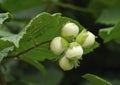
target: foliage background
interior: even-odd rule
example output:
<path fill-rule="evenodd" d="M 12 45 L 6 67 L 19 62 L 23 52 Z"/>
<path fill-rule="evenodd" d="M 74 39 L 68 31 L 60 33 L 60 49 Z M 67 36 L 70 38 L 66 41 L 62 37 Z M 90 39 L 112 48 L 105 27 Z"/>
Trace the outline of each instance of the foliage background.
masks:
<path fill-rule="evenodd" d="M 24 28 L 29 21 L 39 13 L 44 12 L 54 13 L 59 12 L 57 13 L 62 13 L 63 16 L 69 17 L 76 20 L 82 25 L 93 33 L 98 36 L 97 40 L 100 44 L 100 47 L 95 50 L 91 53 L 84 55 L 83 59 L 79 68 L 71 70 L 72 71 L 63 72 L 59 67 L 57 63 L 57 62 L 46 60 L 42 63 L 45 67 L 46 71 L 47 71 L 45 75 L 43 76 L 39 70 L 24 61 L 18 60 L 16 58 L 4 59 L 4 60 L 0 65 L 1 72 L 0 77 L 1 82 L 2 82 L 6 85 L 6 83 L 9 85 L 91 85 L 83 79 L 81 77 L 83 74 L 88 73 L 92 73 L 100 76 L 111 82 L 112 82 L 113 85 L 119 85 L 120 83 L 120 4 L 119 6 L 120 0 L 110 0 L 112 1 L 106 0 L 0 0 L 0 12 L 2 13 L 9 12 L 13 15 L 13 19 L 9 22 L 4 24 L 15 34 L 18 34 L 20 30 L 24 29 Z M 5 42 L 0 42 L 0 43 L 4 43 Z M 0 29 L 3 28 L 2 26 Z"/>

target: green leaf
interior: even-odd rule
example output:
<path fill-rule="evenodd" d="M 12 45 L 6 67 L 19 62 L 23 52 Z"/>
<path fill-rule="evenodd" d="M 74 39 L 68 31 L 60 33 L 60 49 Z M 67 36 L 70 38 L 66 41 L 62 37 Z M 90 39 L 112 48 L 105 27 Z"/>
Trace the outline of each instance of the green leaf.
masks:
<path fill-rule="evenodd" d="M 39 14 L 29 22 L 27 26 L 25 27 L 23 32 L 25 33 L 23 37 L 20 42 L 20 47 L 15 49 L 15 51 L 11 53 L 11 56 L 15 56 L 19 57 L 23 60 L 27 60 L 28 58 L 28 61 L 25 61 L 37 67 L 38 69 L 39 65 L 35 64 L 36 62 L 38 63 L 45 60 L 46 59 L 50 60 L 54 60 L 58 58 L 58 57 L 51 52 L 50 47 L 50 42 L 54 37 L 61 36 L 61 30 L 64 25 L 65 24 L 69 22 L 73 22 L 73 23 L 77 24 L 81 32 L 83 28 L 84 29 L 86 29 L 82 26 L 76 21 L 66 17 L 62 17 L 61 14 L 57 13 L 53 14 L 46 13 L 44 12 Z M 88 52 L 91 51 L 91 50 L 88 50 Z M 91 49 L 93 50 L 94 48 Z"/>
<path fill-rule="evenodd" d="M 59 85 L 64 76 L 63 73 L 64 72 L 55 67 L 50 65 L 47 66 L 45 75 L 44 75 L 40 72 L 34 69 L 32 71 L 32 68 L 28 67 L 30 65 L 27 65 L 26 68 L 26 69 L 28 68 L 28 70 L 24 70 L 22 69 L 17 65 L 15 65 L 16 63 L 16 61 L 12 60 L 14 62 L 13 65 L 15 66 L 11 66 L 9 67 L 10 73 L 11 74 L 13 75 L 11 76 L 17 75 L 17 78 L 19 78 L 19 80 L 13 79 L 15 80 L 9 81 L 8 80 L 8 85 L 24 85 L 25 82 L 25 85 Z M 9 65 L 10 65 L 10 63 L 6 63 Z M 25 64 L 26 65 L 25 63 L 24 65 L 22 65 L 23 68 Z M 7 75 L 6 77 L 8 77 Z M 6 68 L 5 69 L 6 71 Z M 8 70 L 7 71 L 8 73 Z"/>
<path fill-rule="evenodd" d="M 100 23 L 108 25 L 113 24 L 111 25 L 116 24 L 120 21 L 120 10 L 118 9 L 106 9 L 106 11 L 105 9 L 97 20 L 97 23 Z"/>
<path fill-rule="evenodd" d="M 20 33 L 16 34 L 11 33 L 5 26 L 1 26 L 0 29 L 0 36 L 1 38 L 0 39 L 4 41 L 8 41 L 13 43 L 16 47 L 19 47 L 19 42 L 21 38 L 22 38 L 25 33 L 25 30 L 22 30 Z"/>
<path fill-rule="evenodd" d="M 11 36 L 13 34 L 11 33 L 10 32 L 7 28 L 6 26 L 2 25 L 0 25 L 0 39 L 2 37 Z"/>
<path fill-rule="evenodd" d="M 16 0 L 5 0 L 2 4 L 1 2 L 1 7 L 6 10 L 13 14 L 14 18 L 20 19 L 24 19 L 25 18 L 26 19 L 34 17 L 36 15 L 41 12 L 45 11 L 47 7 L 50 3 L 52 1 L 48 0 L 31 0 L 33 1 L 25 0 L 17 0 L 17 3 Z M 13 4 L 14 2 L 14 6 Z"/>
<path fill-rule="evenodd" d="M 23 76 L 22 80 L 26 81 L 34 85 L 59 85 L 64 75 L 63 76 L 63 72 L 58 69 L 54 68 L 56 67 L 51 67 L 51 66 L 47 68 L 46 69 L 46 73 L 47 74 L 43 75 L 39 72 L 34 73 L 34 75 L 30 74 L 31 73 L 24 75 L 26 76 Z"/>
<path fill-rule="evenodd" d="M 110 0 L 112 1 L 106 0 L 92 0 L 89 4 L 88 9 L 89 9 L 94 13 L 92 14 L 96 17 L 100 17 L 99 16 L 104 9 L 118 8 L 120 7 L 119 2 L 120 4 L 120 0 Z M 99 9 L 99 10 L 98 11 L 98 9 Z"/>
<path fill-rule="evenodd" d="M 10 13 L 0 13 L 0 24 L 3 24 L 3 22 L 11 18 L 12 17 Z"/>
<path fill-rule="evenodd" d="M 25 31 L 26 30 L 21 31 L 20 33 L 16 34 L 11 33 L 9 29 L 4 25 L 0 25 L 0 40 L 5 41 L 7 44 L 8 42 L 7 41 L 11 42 L 17 47 L 19 47 L 19 42 L 23 35 L 24 35 Z M 0 24 L 3 24 L 4 21 L 10 19 L 8 18 L 12 18 L 11 17 L 10 13 L 4 13 L 0 14 Z M 5 44 L 5 43 L 4 42 L 4 44 Z"/>
<path fill-rule="evenodd" d="M 0 51 L 0 63 L 2 61 L 4 57 L 7 57 L 8 53 L 14 50 L 14 46 L 12 46 L 10 47 L 4 48 L 4 49 Z"/>
<path fill-rule="evenodd" d="M 31 64 L 40 69 L 42 67 L 38 67 L 41 65 L 37 65 L 36 62 L 39 63 L 39 61 L 44 61 L 46 59 L 50 60 L 57 59 L 57 56 L 52 53 L 49 47 L 50 42 L 54 37 L 61 36 L 61 29 L 67 22 L 71 22 L 75 23 L 79 26 L 80 30 L 84 29 L 84 27 L 83 27 L 77 22 L 76 21 L 66 17 L 62 17 L 61 14 L 58 13 L 54 14 L 50 15 L 52 14 L 46 13 L 44 12 L 39 14 L 29 22 L 27 26 L 25 27 L 23 32 L 25 32 L 25 35 L 23 37 L 20 42 L 20 47 L 15 49 L 15 51 L 11 53 L 11 56 L 15 56 L 19 57 L 23 60 Z"/>
<path fill-rule="evenodd" d="M 118 0 L 110 0 L 112 1 L 106 0 L 92 0 L 89 5 L 89 7 L 93 8 L 94 7 L 99 7 L 99 8 L 102 7 L 106 7 L 113 8 L 120 7 L 119 3 L 120 1 Z M 97 8 L 94 8 L 95 9 Z"/>
<path fill-rule="evenodd" d="M 20 43 L 20 45 L 21 47 L 17 49 L 16 50 L 20 52 L 21 51 L 23 51 L 31 47 L 36 46 L 35 48 L 39 47 L 40 49 L 42 48 L 38 46 L 37 45 L 44 42 L 49 41 L 49 42 L 46 43 L 50 43 L 50 40 L 52 40 L 54 37 L 59 36 L 61 35 L 60 31 L 61 31 L 62 26 L 68 22 L 73 22 L 77 24 L 80 28 L 81 31 L 83 28 L 79 23 L 71 19 L 65 17 L 61 17 L 61 15 L 57 13 L 58 14 L 54 14 L 52 15 L 48 13 L 42 13 L 38 15 L 30 21 L 30 23 L 25 27 L 26 33 Z M 50 49 L 48 47 L 50 46 L 48 44 L 46 49 Z"/>
<path fill-rule="evenodd" d="M 50 45 L 44 44 L 46 45 L 41 45 L 31 48 L 28 49 L 30 50 L 25 50 L 27 51 L 23 54 L 19 56 L 21 56 L 21 59 L 26 58 L 28 58 L 32 60 L 43 61 L 47 58 L 48 60 L 52 60 L 58 57 L 51 52 L 53 51 L 50 51 L 49 46 Z"/>
<path fill-rule="evenodd" d="M 6 9 L 11 12 L 14 13 L 12 12 L 24 11 L 22 10 L 33 8 L 38 7 L 47 3 L 46 0 L 36 0 L 32 1 L 26 0 L 17 0 L 17 3 L 16 0 L 7 0 L 5 1 L 0 5 L 5 9 Z M 13 4 L 14 2 L 14 6 Z"/>
<path fill-rule="evenodd" d="M 91 74 L 86 74 L 82 76 L 84 78 L 90 82 L 94 85 L 113 85 L 111 83 L 95 75 Z"/>
<path fill-rule="evenodd" d="M 57 36 L 60 36 L 61 34 L 61 29 L 64 25 L 65 24 L 68 22 L 72 22 L 77 24 L 79 27 L 81 31 L 84 27 L 82 27 L 79 23 L 74 20 L 70 19 L 71 18 L 62 17 L 61 14 L 57 13 L 52 15 L 48 13 L 43 12 L 43 13 L 38 14 L 35 18 L 34 17 L 26 27 L 27 31 L 27 35 L 26 33 L 25 37 L 28 37 L 36 40 L 33 41 L 39 42 L 43 41 L 42 42 L 50 40 Z"/>
<path fill-rule="evenodd" d="M 105 43 L 110 41 L 113 40 L 118 41 L 116 42 L 120 41 L 120 28 L 119 30 L 120 26 L 120 21 L 119 23 L 112 27 L 101 29 L 99 30 L 99 34 L 102 39 L 103 39 Z"/>
<path fill-rule="evenodd" d="M 32 59 L 28 57 L 21 57 L 20 59 L 32 65 L 38 69 L 39 69 L 44 75 L 46 71 L 44 67 L 41 63 L 36 60 Z"/>

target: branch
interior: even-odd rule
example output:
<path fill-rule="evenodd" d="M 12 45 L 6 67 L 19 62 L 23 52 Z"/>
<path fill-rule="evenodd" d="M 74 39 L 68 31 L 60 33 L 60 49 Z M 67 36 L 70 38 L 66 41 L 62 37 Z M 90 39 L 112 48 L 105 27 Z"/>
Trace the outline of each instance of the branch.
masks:
<path fill-rule="evenodd" d="M 42 45 L 49 43 L 51 40 L 50 40 L 36 44 L 33 46 L 21 52 L 14 56 L 11 57 L 14 58 L 12 57 L 17 58 L 18 58 L 22 55 L 26 53 L 39 46 Z"/>
<path fill-rule="evenodd" d="M 84 12 L 91 13 L 92 11 L 86 8 L 80 7 L 70 4 L 63 3 L 61 2 L 56 2 L 58 3 L 54 3 L 57 5 L 64 8 L 72 9 L 80 12 Z"/>

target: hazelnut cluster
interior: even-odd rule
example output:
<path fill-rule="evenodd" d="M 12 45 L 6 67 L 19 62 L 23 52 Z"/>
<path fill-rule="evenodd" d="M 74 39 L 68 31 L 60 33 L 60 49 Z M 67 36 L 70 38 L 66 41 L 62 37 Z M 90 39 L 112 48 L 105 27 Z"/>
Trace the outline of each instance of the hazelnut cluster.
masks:
<path fill-rule="evenodd" d="M 94 44 L 95 40 L 95 36 L 94 34 L 90 32 L 85 29 L 84 29 L 80 32 L 79 33 L 79 28 L 75 23 L 69 22 L 67 23 L 63 26 L 63 27 L 61 31 L 61 36 L 55 37 L 51 42 L 50 47 L 52 51 L 55 55 L 62 56 L 59 59 L 59 66 L 65 71 L 73 69 L 75 66 L 75 68 L 79 66 L 80 62 L 79 60 L 82 59 L 82 56 L 84 52 L 84 49 L 87 48 L 91 47 Z"/>

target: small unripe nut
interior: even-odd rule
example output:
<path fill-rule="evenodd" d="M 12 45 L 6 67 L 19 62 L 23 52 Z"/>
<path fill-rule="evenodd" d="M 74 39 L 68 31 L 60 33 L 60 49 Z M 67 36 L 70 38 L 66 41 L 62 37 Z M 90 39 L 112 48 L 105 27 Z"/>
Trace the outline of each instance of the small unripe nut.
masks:
<path fill-rule="evenodd" d="M 93 45 L 95 41 L 95 35 L 94 34 L 90 32 L 85 29 L 83 29 L 81 33 L 76 37 L 76 42 L 78 42 L 83 48 L 87 48 Z"/>
<path fill-rule="evenodd" d="M 65 71 L 73 69 L 74 65 L 70 62 L 70 60 L 65 57 L 67 56 L 65 56 L 61 58 L 59 62 L 59 66 Z"/>
<path fill-rule="evenodd" d="M 82 46 L 84 48 L 85 48 L 89 47 L 93 45 L 95 41 L 95 35 L 92 33 L 88 31 L 88 36 L 85 40 Z"/>
<path fill-rule="evenodd" d="M 63 37 L 68 38 L 73 38 L 77 36 L 79 32 L 79 27 L 74 23 L 73 23 L 69 22 L 71 23 L 67 23 L 63 26 L 62 31 L 62 33 L 61 33 Z"/>
<path fill-rule="evenodd" d="M 63 53 L 63 52 L 66 48 L 68 44 L 68 43 L 64 38 L 60 37 L 55 37 L 51 42 L 50 47 L 54 54 L 59 55 L 62 53 Z"/>
<path fill-rule="evenodd" d="M 73 46 L 67 49 L 69 50 L 67 50 L 65 55 L 67 58 L 72 60 L 73 59 L 81 59 L 81 58 L 83 54 L 83 50 L 81 46 L 77 43 L 75 42 L 71 42 L 73 43 L 69 44 Z M 75 43 L 76 43 L 76 44 L 75 45 Z"/>

